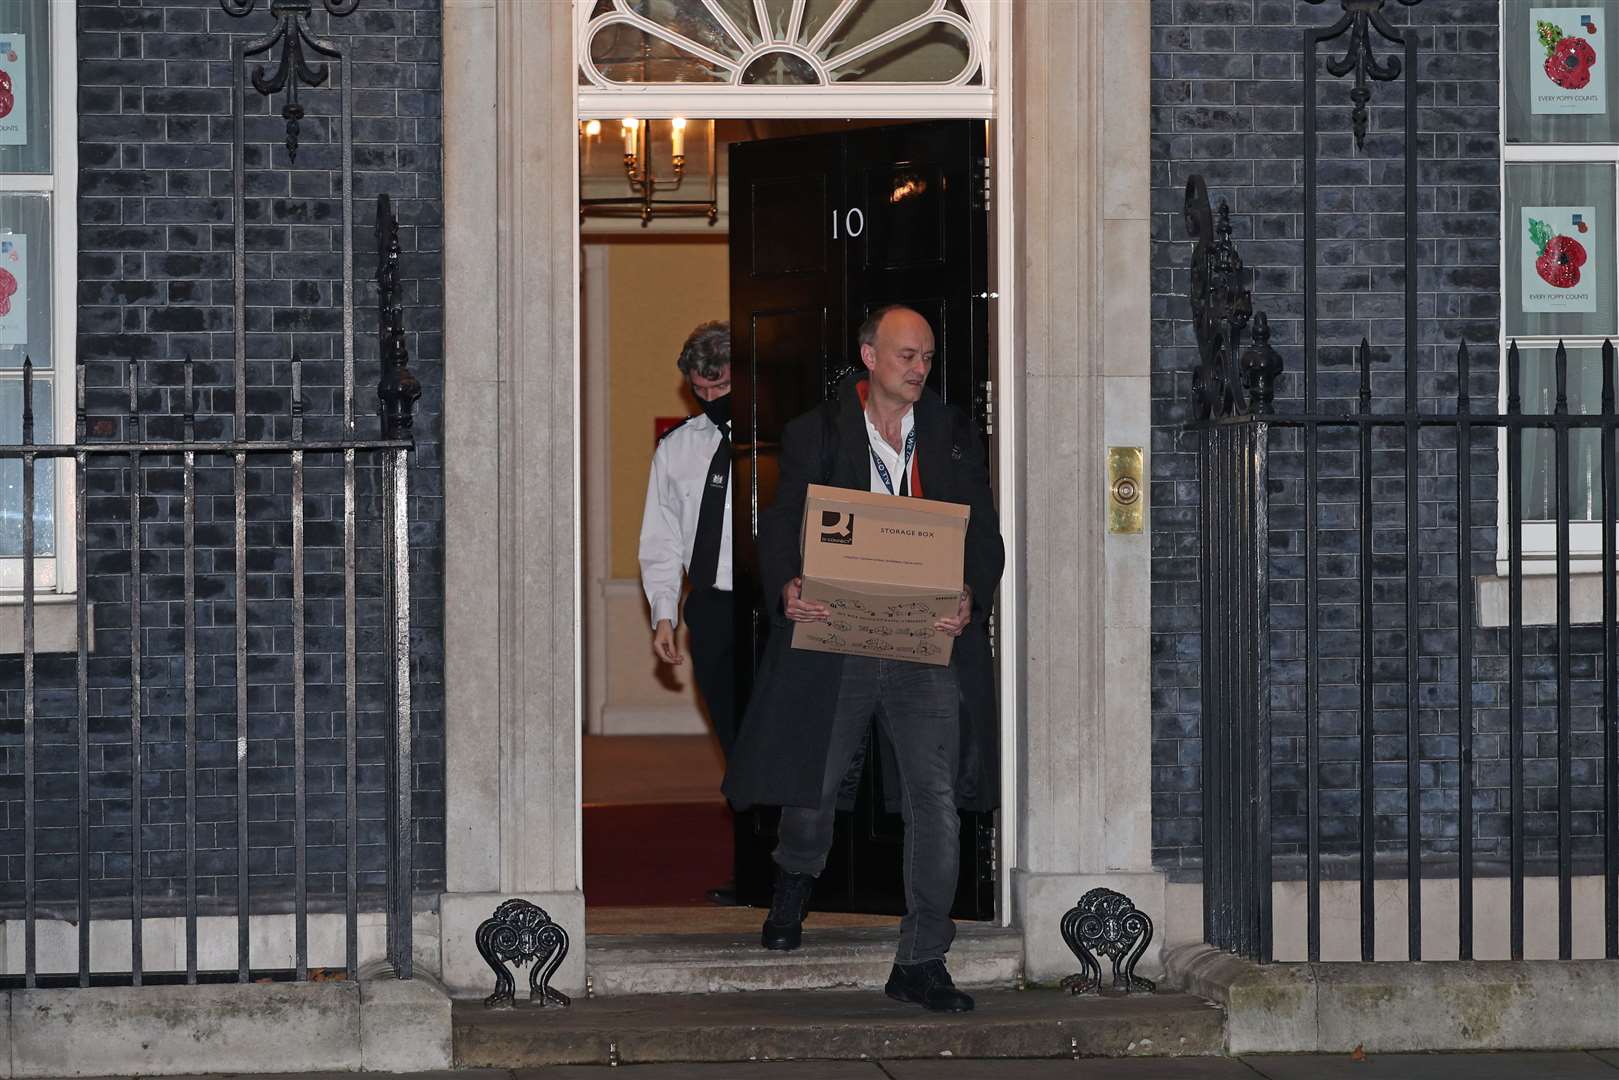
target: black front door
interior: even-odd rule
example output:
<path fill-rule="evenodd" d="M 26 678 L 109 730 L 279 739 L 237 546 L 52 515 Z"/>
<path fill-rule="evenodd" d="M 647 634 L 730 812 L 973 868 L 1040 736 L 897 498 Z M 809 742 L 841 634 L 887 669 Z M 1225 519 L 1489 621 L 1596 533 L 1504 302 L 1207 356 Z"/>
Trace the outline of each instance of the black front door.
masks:
<path fill-rule="evenodd" d="M 856 335 L 865 315 L 884 304 L 905 303 L 929 318 L 937 342 L 931 386 L 981 420 L 989 380 L 987 218 L 984 195 L 985 123 L 965 120 L 906 124 L 795 138 L 731 144 L 730 151 L 730 290 L 736 430 L 735 562 L 741 615 L 740 640 L 754 664 L 738 672 L 744 702 L 770 626 L 754 575 L 757 511 L 773 501 L 781 433 L 786 422 L 822 401 L 839 372 L 859 363 Z M 900 914 L 905 908 L 901 868 L 902 820 L 883 810 L 882 767 L 869 754 L 853 812 L 840 815 L 828 865 L 816 887 L 816 908 Z M 962 815 L 962 872 L 954 914 L 969 919 L 993 918 L 995 891 L 993 815 Z M 736 883 L 741 903 L 769 903 L 776 811 L 758 810 L 737 816 Z M 888 752 L 875 734 L 875 754 Z"/>

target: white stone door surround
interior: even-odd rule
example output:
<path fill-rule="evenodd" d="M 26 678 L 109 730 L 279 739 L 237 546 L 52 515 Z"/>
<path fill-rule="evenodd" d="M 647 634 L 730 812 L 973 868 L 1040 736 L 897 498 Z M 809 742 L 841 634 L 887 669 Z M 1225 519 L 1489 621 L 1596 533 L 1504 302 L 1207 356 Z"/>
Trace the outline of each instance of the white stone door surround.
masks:
<path fill-rule="evenodd" d="M 1060 916 L 1092 884 L 1119 888 L 1163 926 L 1164 885 L 1150 865 L 1149 536 L 1108 536 L 1104 516 L 1106 446 L 1149 446 L 1148 3 L 1144 0 L 993 0 L 998 71 L 996 158 L 998 259 L 999 485 L 1011 556 L 999 611 L 1010 648 L 1002 695 L 1007 757 L 1004 861 L 1011 920 L 1024 928 L 1029 977 L 1046 981 L 1075 968 L 1056 931 Z M 579 379 L 575 12 L 569 0 L 444 0 L 447 890 L 440 904 L 442 977 L 454 993 L 486 992 L 490 976 L 472 944 L 473 930 L 506 897 L 531 898 L 568 929 L 574 946 L 555 982 L 570 993 L 584 987 L 585 961 L 578 774 L 581 699 Z M 783 112 L 806 115 L 802 99 Z"/>

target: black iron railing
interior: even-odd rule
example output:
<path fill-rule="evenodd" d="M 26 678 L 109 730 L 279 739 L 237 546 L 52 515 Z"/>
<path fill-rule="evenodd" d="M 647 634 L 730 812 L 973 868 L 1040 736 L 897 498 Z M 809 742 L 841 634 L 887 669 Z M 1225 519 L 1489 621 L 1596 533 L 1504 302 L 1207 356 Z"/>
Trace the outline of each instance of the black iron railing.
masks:
<path fill-rule="evenodd" d="M 388 913 L 388 958 L 403 977 L 411 971 L 411 742 L 407 504 L 412 406 L 420 391 L 407 367 L 398 299 L 398 225 L 385 195 L 378 203 L 378 272 L 384 365 L 378 393 L 379 435 L 361 435 L 354 424 L 352 363 L 343 390 L 348 409 L 343 434 L 318 440 L 304 436 L 302 360 L 291 357 L 290 439 L 197 439 L 194 364 L 183 358 L 181 435 L 176 439 L 145 439 L 149 418 L 142 412 L 139 364 L 127 365 L 128 410 L 122 439 L 96 439 L 87 432 L 86 366 L 76 367 L 76 431 L 73 443 L 36 444 L 31 361 L 23 363 L 22 442 L 0 445 L 0 460 L 20 460 L 22 485 L 21 626 L 24 986 L 38 985 L 38 760 L 35 491 L 41 462 L 74 462 L 77 798 L 76 848 L 71 854 L 76 887 L 77 984 L 88 985 L 118 974 L 90 966 L 93 924 L 128 919 L 131 960 L 125 980 L 139 985 L 148 974 L 143 951 L 145 918 L 179 911 L 184 920 L 184 980 L 197 981 L 199 973 L 199 776 L 212 770 L 199 767 L 198 662 L 217 672 L 220 653 L 198 648 L 199 578 L 220 586 L 222 574 L 198 571 L 198 477 L 228 462 L 232 479 L 228 602 L 233 611 L 234 645 L 224 679 L 235 683 L 234 783 L 236 976 L 242 982 L 268 973 L 251 958 L 250 925 L 254 909 L 250 804 L 256 799 L 291 798 L 293 867 L 290 895 L 272 898 L 293 913 L 293 979 L 309 977 L 306 707 L 306 577 L 305 470 L 342 466 L 341 574 L 343 671 L 324 682 L 342 687 L 344 910 L 345 973 L 358 974 L 358 912 L 361 905 L 360 811 L 360 713 L 382 708 L 388 717 L 384 761 L 388 855 L 381 907 Z M 92 866 L 110 853 L 92 844 L 93 784 L 106 783 L 106 773 L 92 767 L 92 721 L 106 721 L 92 706 L 92 661 L 89 477 L 106 467 L 120 471 L 128 500 L 128 859 L 127 909 L 92 891 Z M 291 474 L 286 537 L 290 547 L 290 704 L 255 710 L 249 655 L 256 603 L 267 598 L 248 586 L 260 558 L 276 559 L 288 550 L 278 537 L 261 518 L 248 519 L 248 499 L 273 484 L 276 473 Z M 156 659 L 146 648 L 144 581 L 152 571 L 143 554 L 143 536 L 178 525 L 180 541 L 183 693 L 177 715 L 161 704 L 175 699 L 142 682 Z M 144 758 L 156 738 L 142 729 L 177 722 L 184 732 L 182 839 L 177 850 L 147 851 L 143 816 L 156 768 Z M 363 574 L 381 575 L 385 642 L 368 650 L 386 656 L 386 702 L 362 701 L 357 583 Z M 248 758 L 256 711 L 291 711 L 292 791 L 253 778 L 263 765 Z M 183 859 L 181 896 L 166 889 L 158 910 L 149 910 L 146 886 L 150 856 L 174 854 Z M 180 519 L 153 509 L 147 478 L 178 468 L 181 478 Z M 356 540 L 367 526 L 381 529 L 380 566 L 359 563 Z M 356 470 L 380 469 L 380 497 L 361 498 Z M 235 398 L 240 403 L 248 390 L 245 360 L 237 355 Z M 359 521 L 362 505 L 373 506 L 375 521 Z M 103 604 L 99 622 L 117 624 Z M 160 980 L 182 975 L 159 970 Z"/>
<path fill-rule="evenodd" d="M 386 194 L 376 202 L 379 374 L 375 423 L 356 416 L 352 64 L 344 50 L 310 30 L 314 0 L 276 0 L 267 34 L 233 41 L 232 154 L 234 353 L 227 383 L 188 357 L 126 365 L 127 411 L 120 418 L 86 405 L 111 380 L 82 361 L 75 367 L 76 423 L 71 442 L 36 441 L 32 363 L 23 364 L 21 440 L 0 446 L 0 461 L 21 463 L 21 747 L 0 762 L 0 785 L 20 776 L 21 842 L 0 873 L 0 909 L 23 924 L 21 971 L 0 981 L 28 986 L 359 976 L 362 910 L 386 913 L 386 958 L 401 978 L 412 975 L 413 819 L 408 492 L 414 404 L 422 392 L 408 366 L 401 302 L 399 224 Z M 296 351 L 267 358 L 263 322 L 253 325 L 248 308 L 248 95 L 285 95 L 280 113 L 289 165 L 296 161 L 305 115 L 299 85 L 335 94 L 337 124 L 316 129 L 340 149 L 341 278 L 332 284 L 342 321 L 332 359 L 306 365 Z M 54 475 L 55 462 L 72 462 L 75 635 L 72 658 L 39 650 L 35 500 L 41 468 Z M 292 942 L 253 954 L 254 918 L 290 914 Z M 330 920 L 341 916 L 341 951 L 327 945 L 311 965 L 311 903 Z M 128 966 L 91 956 L 97 927 L 128 936 Z M 175 919 L 184 943 L 167 942 L 164 957 L 147 953 L 148 922 Z M 76 951 L 54 933 L 43 965 L 38 928 L 46 920 L 75 927 Z M 321 0 L 328 17 L 350 15 L 358 0 Z M 258 0 L 220 0 L 227 15 L 248 16 Z M 199 396 L 229 392 L 229 409 L 198 408 Z M 310 389 L 332 408 L 306 416 Z M 257 374 L 290 372 L 290 391 Z M 270 169 L 272 156 L 260 142 L 254 170 Z M 216 923 L 234 920 L 234 951 Z M 265 414 L 271 400 L 285 402 L 281 416 Z"/>
<path fill-rule="evenodd" d="M 1377 959 L 1378 879 L 1404 881 L 1405 955 L 1475 957 L 1479 941 L 1473 913 L 1480 876 L 1507 878 L 1508 939 L 1488 951 L 1525 956 L 1526 879 L 1555 877 L 1558 956 L 1574 956 L 1576 876 L 1601 876 L 1603 955 L 1619 958 L 1619 633 L 1616 623 L 1616 433 L 1614 345 L 1601 343 L 1601 403 L 1587 412 L 1571 406 L 1569 350 L 1559 342 L 1552 354 L 1544 411 L 1525 411 L 1525 361 L 1516 341 L 1507 348 L 1500 405 L 1473 398 L 1474 363 L 1467 342 L 1454 343 L 1454 398 L 1448 402 L 1418 380 L 1417 48 L 1370 4 L 1346 3 L 1341 21 L 1305 35 L 1302 376 L 1280 405 L 1275 390 L 1284 368 L 1263 313 L 1256 313 L 1223 201 L 1216 212 L 1199 176 L 1187 185 L 1184 217 L 1194 239 L 1190 307 L 1199 348 L 1192 429 L 1199 448 L 1205 934 L 1208 942 L 1265 962 L 1276 950 L 1272 889 L 1285 876 L 1304 880 L 1304 956 L 1321 960 L 1323 878 L 1358 882 L 1360 959 Z M 1350 402 L 1322 394 L 1316 266 L 1317 62 L 1320 45 L 1348 35 L 1348 52 L 1325 65 L 1334 78 L 1354 74 L 1351 123 L 1357 148 L 1365 140 L 1371 81 L 1404 80 L 1404 393 L 1374 394 L 1374 350 L 1364 337 L 1347 358 L 1359 385 Z M 1456 880 L 1455 948 L 1424 943 L 1424 882 L 1443 877 Z M 1548 491 L 1534 516 L 1556 534 L 1553 552 L 1525 551 L 1526 461 L 1548 466 Z M 1525 614 L 1525 568 L 1553 582 L 1556 614 L 1538 631 Z M 1499 563 L 1508 609 L 1500 627 L 1481 626 L 1478 589 Z M 1601 623 L 1576 625 L 1573 589 L 1600 580 Z M 1282 804 L 1273 753 L 1292 741 L 1303 745 Z M 1474 511 L 1504 501 L 1501 547 Z M 1576 553 L 1570 535 L 1576 523 L 1601 531 L 1600 548 Z M 1595 459 L 1576 469 L 1572 449 L 1599 442 Z M 1501 703 L 1482 672 L 1487 660 L 1505 685 Z M 1402 49 L 1404 59 L 1376 60 L 1378 39 Z M 1494 477 L 1475 473 L 1476 458 L 1493 462 L 1500 451 Z M 1296 551 L 1278 537 L 1295 526 L 1303 539 Z M 1474 480 L 1494 478 L 1500 489 L 1481 495 Z M 1593 494 L 1583 511 L 1573 505 L 1579 486 Z M 1286 702 L 1288 727 L 1277 727 L 1278 702 Z M 1550 443 L 1537 459 L 1525 439 Z M 1577 580 L 1574 560 L 1595 566 Z M 1349 794 L 1329 808 L 1323 796 Z M 1473 343 L 1493 357 L 1496 343 Z"/>

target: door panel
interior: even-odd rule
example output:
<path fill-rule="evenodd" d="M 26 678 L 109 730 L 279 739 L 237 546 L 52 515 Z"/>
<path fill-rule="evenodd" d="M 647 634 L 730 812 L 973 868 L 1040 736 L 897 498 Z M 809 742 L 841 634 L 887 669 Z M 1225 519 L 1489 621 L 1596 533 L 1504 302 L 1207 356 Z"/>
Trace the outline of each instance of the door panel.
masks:
<path fill-rule="evenodd" d="M 738 657 L 751 657 L 751 663 L 739 663 L 736 702 L 747 702 L 769 620 L 760 608 L 755 544 L 757 513 L 773 494 L 782 425 L 817 401 L 841 333 L 843 271 L 841 251 L 835 253 L 823 227 L 843 191 L 841 149 L 832 137 L 813 137 L 757 143 L 739 143 L 731 146 L 730 268 L 734 414 L 734 585 L 738 602 Z"/>
<path fill-rule="evenodd" d="M 890 168 L 873 168 L 866 173 L 864 185 L 865 205 L 871 208 L 863 257 L 867 267 L 884 270 L 935 268 L 944 262 L 946 255 L 945 171 L 942 166 L 900 163 Z"/>
<path fill-rule="evenodd" d="M 950 120 L 731 145 L 731 312 L 736 429 L 735 559 L 738 589 L 748 589 L 738 655 L 760 658 L 769 624 L 756 583 L 755 526 L 758 508 L 770 505 L 774 491 L 782 426 L 820 401 L 837 371 L 860 362 L 856 337 L 863 318 L 878 307 L 901 302 L 921 312 L 934 327 L 937 353 L 929 384 L 948 401 L 972 411 L 988 373 L 986 223 L 978 172 L 985 140 L 983 122 Z M 892 753 L 878 736 L 859 781 L 853 812 L 839 813 L 834 844 L 814 894 L 817 909 L 901 914 L 905 910 L 902 869 L 903 820 L 887 811 L 881 755 Z M 995 900 L 993 816 L 962 815 L 962 871 L 954 914 L 969 919 L 992 918 Z M 777 810 L 763 809 L 737 814 L 736 885 L 741 903 L 769 904 Z M 738 672 L 738 701 L 747 701 L 754 669 Z"/>
<path fill-rule="evenodd" d="M 888 303 L 909 303 L 928 316 L 936 337 L 936 355 L 929 385 L 947 401 L 979 418 L 975 404 L 988 377 L 987 288 L 987 214 L 983 205 L 981 170 L 985 149 L 985 125 L 975 121 L 944 121 L 856 131 L 848 134 L 848 190 L 863 197 L 864 233 L 848 240 L 849 277 L 845 295 L 860 311 L 849 332 L 851 343 L 863 314 Z"/>
<path fill-rule="evenodd" d="M 790 274 L 826 272 L 828 243 L 825 214 L 829 205 L 826 174 L 759 179 L 751 186 L 752 232 L 750 275 L 756 280 Z M 816 208 L 823 210 L 820 217 L 813 212 Z"/>

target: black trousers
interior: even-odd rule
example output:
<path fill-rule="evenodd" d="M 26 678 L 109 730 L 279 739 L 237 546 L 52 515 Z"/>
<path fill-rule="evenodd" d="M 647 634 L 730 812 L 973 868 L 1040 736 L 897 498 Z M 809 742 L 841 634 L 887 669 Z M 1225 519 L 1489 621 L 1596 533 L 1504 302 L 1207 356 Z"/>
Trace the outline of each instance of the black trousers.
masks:
<path fill-rule="evenodd" d="M 960 699 L 956 672 L 950 667 L 846 655 L 831 729 L 820 806 L 814 809 L 793 806 L 783 807 L 774 859 L 785 871 L 820 876 L 833 840 L 838 795 L 875 715 L 889 739 L 900 774 L 904 823 L 903 866 L 906 912 L 901 922 L 896 964 L 916 964 L 945 957 L 956 932 L 950 917 L 958 882 L 960 818 L 954 801 L 959 759 Z"/>
<path fill-rule="evenodd" d="M 690 591 L 685 602 L 684 616 L 690 632 L 693 673 L 718 739 L 727 758 L 737 736 L 739 720 L 735 707 L 736 676 L 735 655 L 735 610 L 732 592 L 709 588 Z"/>

